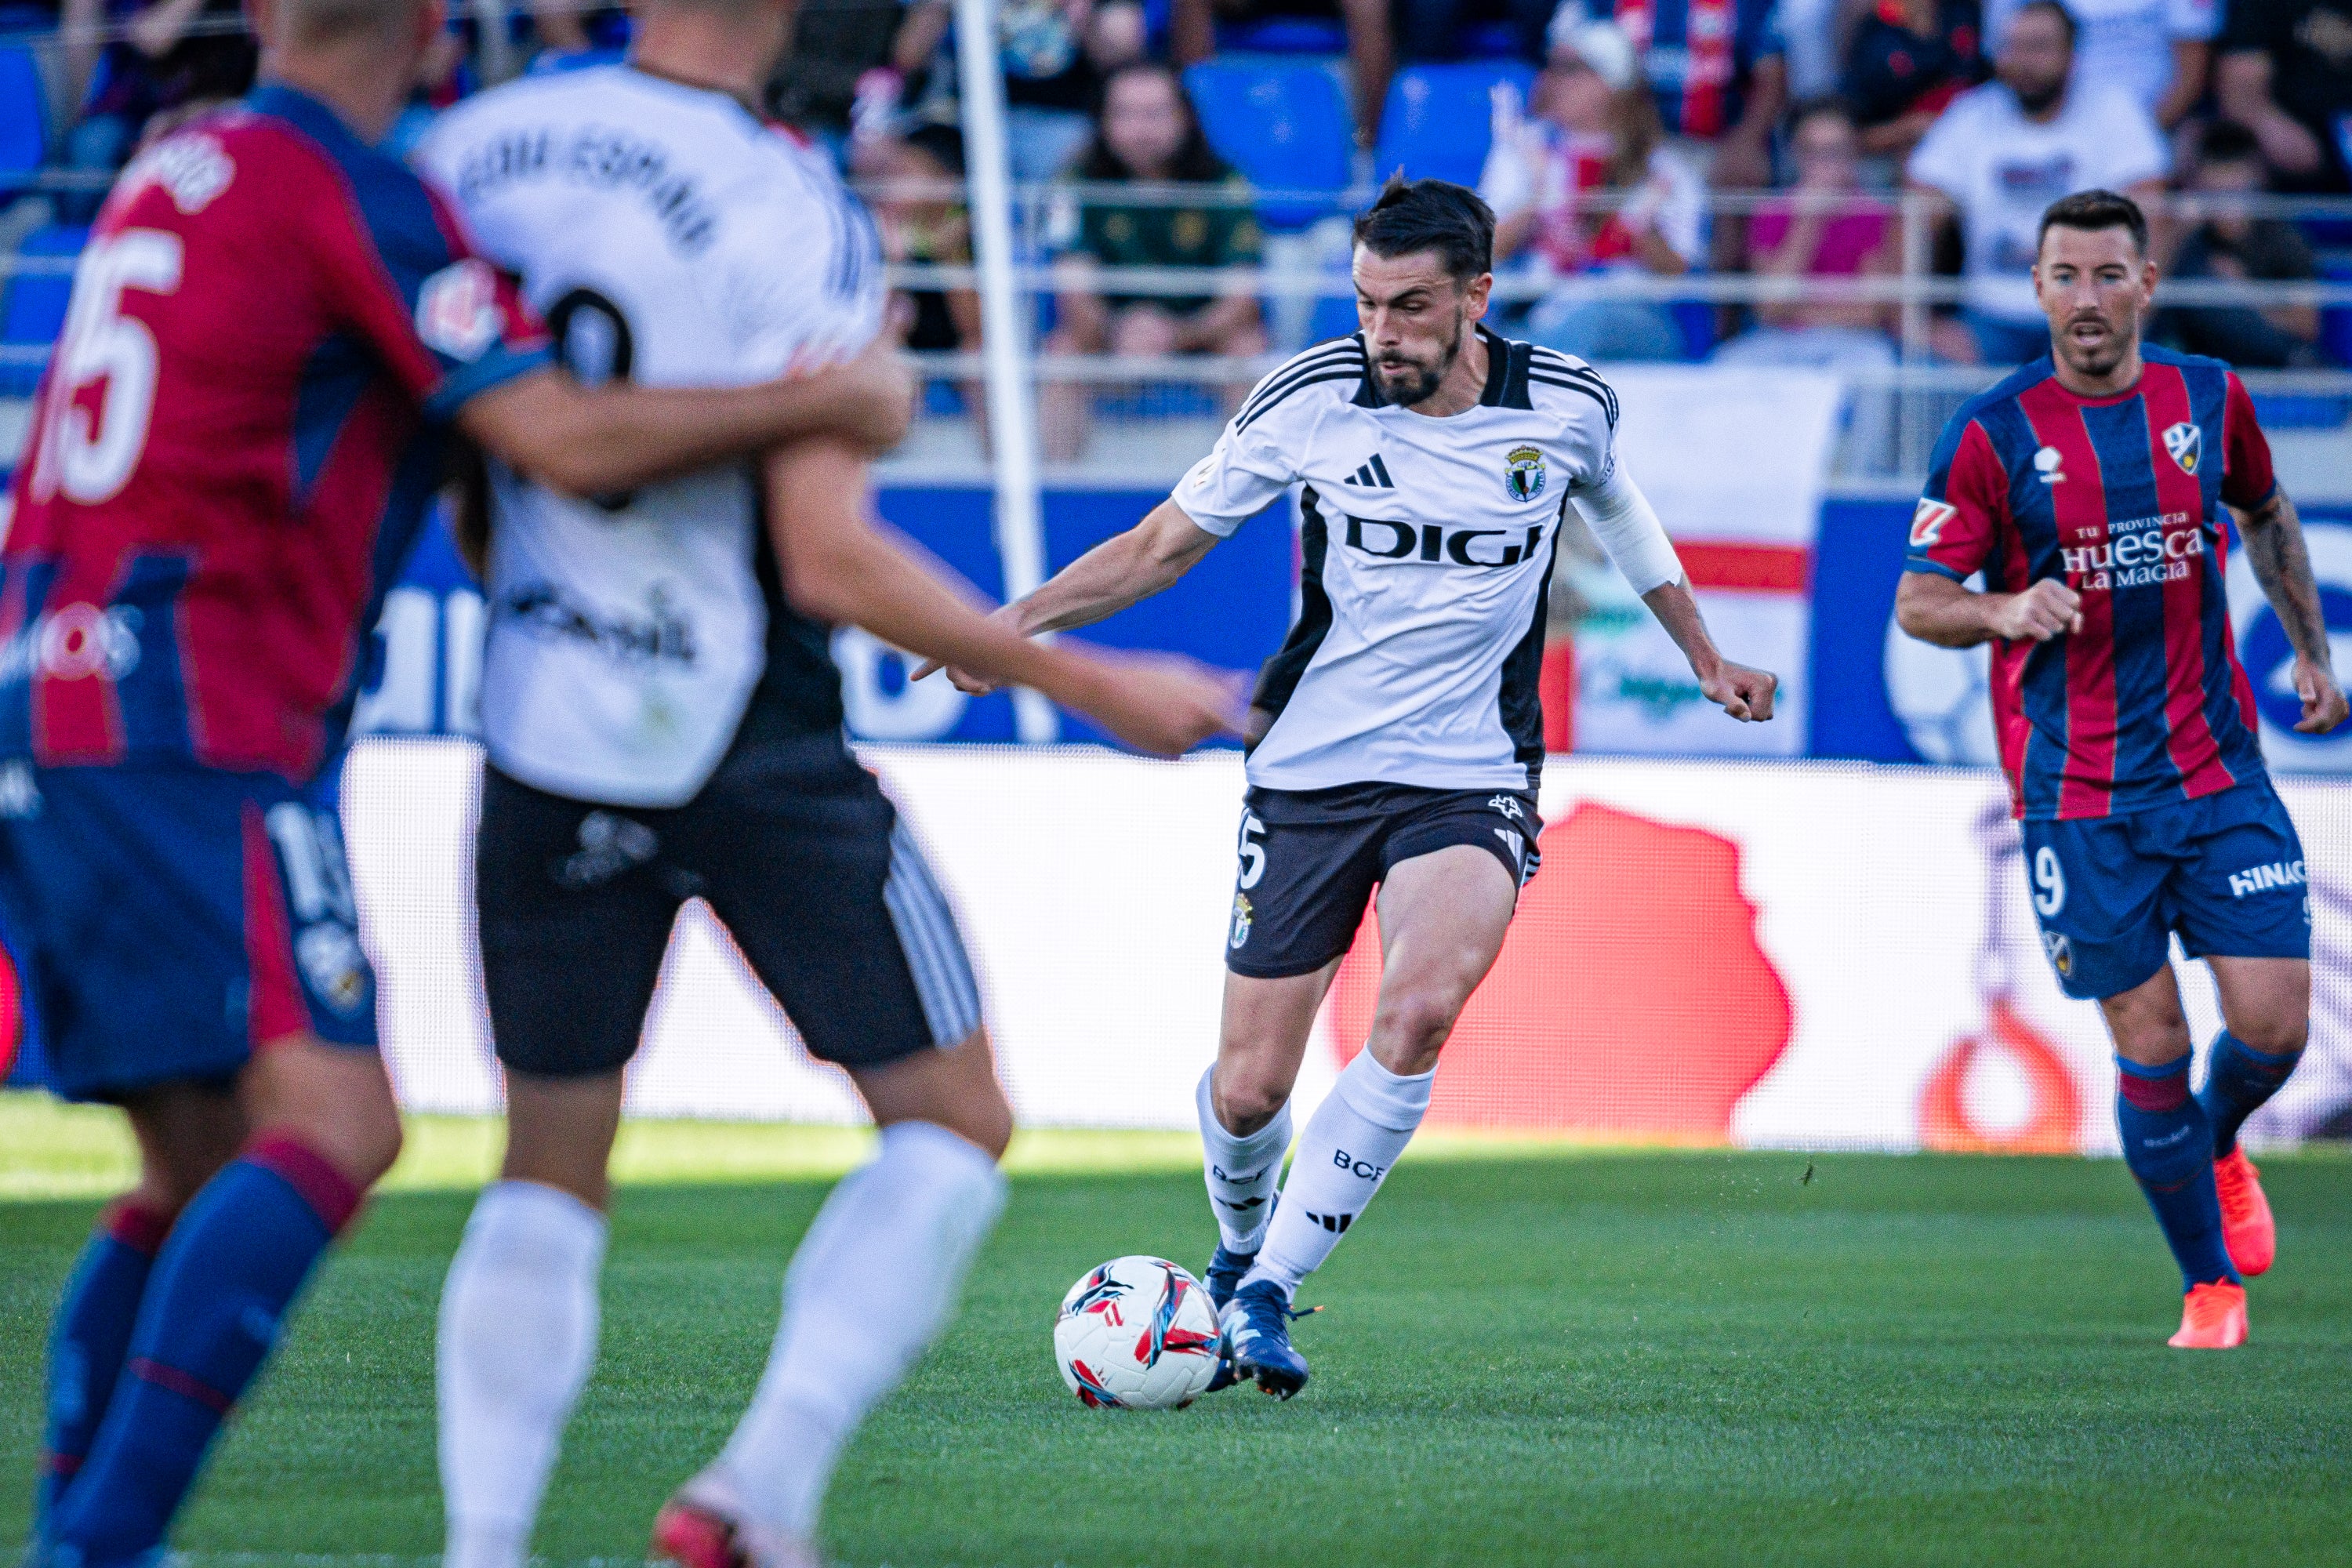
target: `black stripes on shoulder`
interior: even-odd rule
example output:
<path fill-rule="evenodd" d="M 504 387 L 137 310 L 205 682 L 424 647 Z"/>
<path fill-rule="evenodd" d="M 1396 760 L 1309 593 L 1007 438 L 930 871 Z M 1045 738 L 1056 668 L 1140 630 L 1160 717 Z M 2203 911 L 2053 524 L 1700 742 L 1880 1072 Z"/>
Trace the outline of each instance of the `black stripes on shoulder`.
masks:
<path fill-rule="evenodd" d="M 1317 384 L 1337 380 L 1361 379 L 1366 375 L 1366 361 L 1360 339 L 1352 336 L 1312 346 L 1276 370 L 1244 404 L 1235 417 L 1234 428 L 1240 431 L 1299 390 Z"/>
<path fill-rule="evenodd" d="M 1619 404 L 1615 393 L 1597 373 L 1551 350 L 1537 347 L 1528 374 L 1531 384 L 1575 391 L 1593 398 L 1602 407 L 1608 426 L 1613 431 L 1619 420 Z"/>

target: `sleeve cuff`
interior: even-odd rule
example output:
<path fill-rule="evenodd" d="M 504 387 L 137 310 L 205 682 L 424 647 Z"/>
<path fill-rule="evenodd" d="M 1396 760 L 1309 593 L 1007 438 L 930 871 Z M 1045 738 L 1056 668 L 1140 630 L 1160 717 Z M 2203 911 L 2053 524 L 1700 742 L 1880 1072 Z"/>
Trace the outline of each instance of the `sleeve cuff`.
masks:
<path fill-rule="evenodd" d="M 449 423 L 467 402 L 484 392 L 549 366 L 553 363 L 552 347 L 544 344 L 518 352 L 496 348 L 473 363 L 455 367 L 424 401 L 425 417 L 438 423 Z"/>
<path fill-rule="evenodd" d="M 1964 572 L 1931 560 L 1918 557 L 1906 557 L 1904 569 L 1910 573 L 1925 573 L 1941 575 L 1957 582 L 1964 583 L 1973 571 Z"/>
<path fill-rule="evenodd" d="M 1244 516 L 1226 518 L 1205 515 L 1187 505 L 1180 494 L 1171 493 L 1170 501 L 1195 526 L 1222 539 L 1232 537 L 1242 524 L 1265 509 L 1262 507 Z"/>

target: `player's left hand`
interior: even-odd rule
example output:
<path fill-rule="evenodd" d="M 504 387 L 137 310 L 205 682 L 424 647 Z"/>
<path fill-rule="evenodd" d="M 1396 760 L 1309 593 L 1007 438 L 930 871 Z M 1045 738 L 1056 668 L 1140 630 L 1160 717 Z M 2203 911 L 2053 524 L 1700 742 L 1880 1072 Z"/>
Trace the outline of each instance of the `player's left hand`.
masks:
<path fill-rule="evenodd" d="M 2294 727 L 2298 731 L 2315 734 L 2329 732 L 2352 715 L 2352 707 L 2331 670 L 2298 656 L 2294 662 L 2293 676 L 2294 687 L 2302 701 L 2302 718 Z"/>
<path fill-rule="evenodd" d="M 1724 709 L 1728 716 L 1741 721 L 1768 721 L 1772 716 L 1778 678 L 1769 672 L 1726 661 L 1713 678 L 1701 678 L 1701 689 L 1706 698 Z"/>

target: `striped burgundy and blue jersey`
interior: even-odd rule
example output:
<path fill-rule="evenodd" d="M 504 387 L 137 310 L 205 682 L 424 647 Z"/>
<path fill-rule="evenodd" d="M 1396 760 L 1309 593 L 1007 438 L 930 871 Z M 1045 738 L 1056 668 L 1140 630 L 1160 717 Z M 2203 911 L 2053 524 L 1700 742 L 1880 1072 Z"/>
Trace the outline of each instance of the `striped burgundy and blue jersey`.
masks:
<path fill-rule="evenodd" d="M 284 87 L 265 86 L 242 103 L 164 138 L 131 163 L 107 201 L 77 269 L 68 320 L 38 396 L 0 563 L 0 753 L 58 766 L 179 762 L 309 780 L 338 750 L 383 595 L 415 538 L 443 468 L 439 430 L 469 397 L 547 363 L 542 331 L 507 280 L 472 251 L 450 209 L 401 163 L 362 143 L 325 105 Z"/>
<path fill-rule="evenodd" d="M 2095 818 L 2203 796 L 2263 775 L 2252 688 L 2235 653 L 2223 577 L 2230 507 L 2254 508 L 2274 491 L 2271 455 L 2242 384 L 2221 361 L 2147 348 L 2143 374 L 2129 392 L 2105 397 L 2078 396 L 2061 385 L 2046 355 L 1965 405 L 1942 434 L 1911 529 L 1906 569 L 1964 579 L 1981 569 L 1989 591 L 2018 592 L 2042 579 L 2059 579 L 2080 594 L 2083 630 L 2044 641 L 1996 641 L 1992 650 L 1991 698 L 2000 754 L 2018 816 L 2037 820 Z"/>

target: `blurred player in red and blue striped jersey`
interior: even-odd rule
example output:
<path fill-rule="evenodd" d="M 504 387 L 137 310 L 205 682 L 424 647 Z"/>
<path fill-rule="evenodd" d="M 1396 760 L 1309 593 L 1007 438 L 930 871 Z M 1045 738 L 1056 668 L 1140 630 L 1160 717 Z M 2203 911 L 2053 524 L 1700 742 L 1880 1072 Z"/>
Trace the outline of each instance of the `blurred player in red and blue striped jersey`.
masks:
<path fill-rule="evenodd" d="M 2060 200 L 2043 215 L 2034 285 L 2050 321 L 2053 351 L 1968 403 L 1945 429 L 1912 528 L 1897 618 L 1909 635 L 1950 647 L 1994 642 L 1991 687 L 2000 754 L 2021 824 L 2042 939 L 2066 994 L 2099 1000 L 2117 1051 L 2122 1146 L 2182 1269 L 2187 1291 L 2177 1348 L 2234 1348 L 2248 1331 L 2242 1278 L 2269 1268 L 2276 1242 L 2269 1206 L 2236 1133 L 2294 1069 L 2308 1032 L 2310 923 L 2302 845 L 2263 766 L 2252 690 L 2234 651 L 2222 574 L 2232 517 L 2247 562 L 2292 641 L 2304 731 L 2326 732 L 2347 716 L 2300 525 L 2242 383 L 2221 362 L 2142 346 L 2139 337 L 2156 280 L 2143 214 L 2126 196 L 2090 191 Z M 2224 1019 L 2201 1093 L 2190 1093 L 2191 1041 L 2168 948 L 2172 933 L 2215 974 Z M 1962 584 L 1981 570 L 1984 593 Z"/>
<path fill-rule="evenodd" d="M 264 82 L 246 102 L 166 137 L 128 168 L 96 224 L 34 420 L 0 567 L 0 896 L 42 1009 L 52 1079 L 65 1096 L 122 1105 L 142 1152 L 140 1184 L 108 1214 L 59 1305 L 51 1346 L 47 1447 L 32 1561 L 107 1568 L 154 1553 L 221 1421 L 260 1367 L 313 1264 L 397 1152 L 400 1123 L 375 1037 L 373 978 L 359 938 L 333 798 L 357 676 L 387 583 L 417 535 L 452 426 L 520 468 L 576 494 L 612 491 L 813 432 L 887 446 L 907 417 L 904 373 L 876 357 L 807 380 L 719 391 L 581 386 L 550 367 L 541 331 L 504 278 L 472 252 L 449 208 L 396 161 L 374 150 L 445 17 L 438 0 L 255 0 Z"/>

